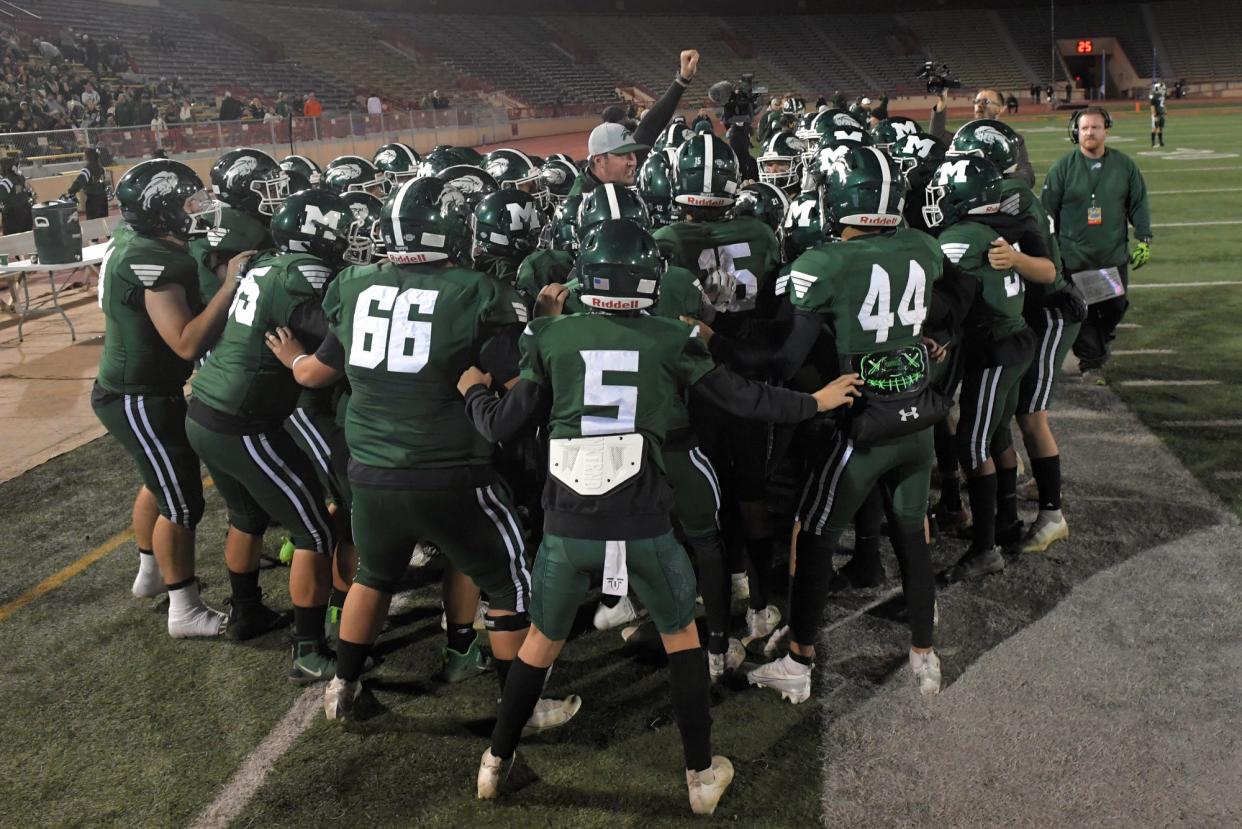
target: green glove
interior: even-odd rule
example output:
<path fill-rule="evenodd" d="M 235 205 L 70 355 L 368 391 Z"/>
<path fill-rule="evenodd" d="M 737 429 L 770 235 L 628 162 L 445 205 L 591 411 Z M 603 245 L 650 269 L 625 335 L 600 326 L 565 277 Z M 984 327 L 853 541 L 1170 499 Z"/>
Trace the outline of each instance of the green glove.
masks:
<path fill-rule="evenodd" d="M 1133 250 L 1130 257 L 1130 264 L 1132 268 L 1136 270 L 1146 264 L 1149 260 L 1151 255 L 1149 242 L 1144 241 L 1140 241 Z"/>

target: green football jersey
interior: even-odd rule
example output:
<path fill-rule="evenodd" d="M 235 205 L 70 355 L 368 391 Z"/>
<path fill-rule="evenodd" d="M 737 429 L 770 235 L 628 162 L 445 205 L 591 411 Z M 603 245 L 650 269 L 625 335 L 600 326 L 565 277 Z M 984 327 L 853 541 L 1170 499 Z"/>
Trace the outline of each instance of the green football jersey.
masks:
<path fill-rule="evenodd" d="M 654 235 L 662 253 L 671 264 L 686 268 L 697 274 L 702 285 L 707 287 L 720 279 L 712 275 L 721 270 L 731 271 L 733 278 L 742 289 L 741 294 L 724 310 L 731 313 L 753 311 L 760 296 L 771 289 L 780 268 L 780 244 L 774 232 L 763 221 L 751 216 L 743 216 L 719 223 L 680 222 L 658 229 Z"/>
<path fill-rule="evenodd" d="M 505 326 L 519 325 L 526 310 L 514 291 L 489 275 L 457 267 L 442 268 L 431 265 L 399 265 L 385 262 L 344 269 L 330 285 L 324 303 L 329 325 L 343 347 L 346 373 L 352 391 L 346 417 L 346 439 L 354 462 L 386 469 L 437 468 L 489 464 L 494 448 L 480 436 L 466 416 L 456 385 L 462 371 L 476 363 L 481 345 Z"/>
<path fill-rule="evenodd" d="M 1032 218 L 1039 229 L 1050 258 L 1056 269 L 1056 277 L 1052 284 L 1027 283 L 1025 287 L 1026 296 L 1025 304 L 1028 308 L 1042 309 L 1046 297 L 1065 288 L 1067 283 L 1061 270 L 1060 251 L 1052 222 L 1037 195 L 1023 181 L 1007 179 L 1002 182 L 1002 211 L 1012 215 L 1026 215 Z"/>
<path fill-rule="evenodd" d="M 648 315 L 573 314 L 532 320 L 522 338 L 522 378 L 552 388 L 550 435 L 553 439 L 641 433 L 652 448 L 660 447 L 670 426 L 670 415 L 680 391 L 692 385 L 715 367 L 698 333 L 679 321 Z M 658 451 L 652 457 L 663 466 Z"/>
<path fill-rule="evenodd" d="M 681 267 L 670 266 L 660 280 L 657 302 L 651 310 L 652 315 L 678 320 L 680 316 L 698 317 L 701 312 L 703 299 L 701 284 L 693 273 Z M 691 425 L 684 392 L 676 395 L 672 408 L 669 413 L 667 429 L 671 432 L 689 428 Z"/>
<path fill-rule="evenodd" d="M 943 256 L 934 238 L 918 230 L 902 228 L 891 233 L 870 235 L 817 247 L 803 253 L 791 266 L 788 285 L 794 307 L 827 315 L 834 333 L 837 351 L 842 354 L 855 355 L 891 350 L 919 344 L 932 295 L 932 286 L 943 274 Z"/>
<path fill-rule="evenodd" d="M 968 313 L 965 325 L 967 332 L 982 333 L 997 341 L 1022 331 L 1026 326 L 1023 314 L 1025 282 L 1015 270 L 1000 271 L 991 267 L 988 256 L 991 241 L 1001 236 L 995 230 L 978 222 L 960 221 L 943 230 L 938 240 L 945 257 L 951 265 L 978 283 L 979 287 L 976 300 Z"/>
<path fill-rule="evenodd" d="M 310 302 L 312 308 L 303 308 L 301 313 L 321 314 L 319 307 L 331 274 L 331 268 L 320 260 L 305 253 L 278 253 L 273 251 L 257 255 L 237 287 L 224 330 L 194 378 L 192 389 L 195 398 L 215 410 L 266 427 L 287 417 L 295 408 L 302 389 L 265 343 L 266 334 L 280 326 L 298 328 L 295 311 Z"/>
<path fill-rule="evenodd" d="M 198 264 L 200 289 L 204 302 L 209 302 L 220 286 L 220 281 L 213 269 L 209 266 L 209 258 L 214 258 L 218 264 L 222 261 L 226 262 L 234 256 L 247 250 L 266 251 L 274 246 L 268 228 L 252 216 L 229 206 L 221 204 L 219 222 L 208 230 L 206 236 L 194 239 L 189 246 L 190 252 Z"/>
<path fill-rule="evenodd" d="M 539 250 L 527 256 L 518 268 L 516 286 L 529 311 L 533 311 L 535 301 L 542 288 L 549 284 L 563 284 L 568 280 L 576 262 L 576 257 L 572 252 L 556 250 Z M 565 313 L 582 313 L 587 310 L 576 294 L 572 293 L 567 297 L 564 307 Z"/>
<path fill-rule="evenodd" d="M 98 301 L 106 321 L 104 344 L 97 379 L 99 385 L 111 392 L 129 394 L 174 394 L 180 392 L 192 369 L 192 363 L 181 358 L 164 342 L 147 314 L 144 297 L 145 290 L 172 285 L 182 286 L 190 312 L 197 315 L 204 307 L 199 291 L 196 262 L 186 251 L 167 241 L 131 234 L 111 242 L 100 265 L 98 283 Z"/>

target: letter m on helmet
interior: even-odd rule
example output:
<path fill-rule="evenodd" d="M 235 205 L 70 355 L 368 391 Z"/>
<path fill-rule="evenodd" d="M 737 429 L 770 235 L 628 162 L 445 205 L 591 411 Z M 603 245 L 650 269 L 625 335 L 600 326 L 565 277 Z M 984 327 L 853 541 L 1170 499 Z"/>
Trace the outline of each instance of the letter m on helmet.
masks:
<path fill-rule="evenodd" d="M 963 160 L 947 160 L 940 165 L 937 184 L 946 184 L 951 181 L 955 183 L 963 183 L 967 181 L 967 171 L 969 168 L 969 160 L 961 159 Z"/>

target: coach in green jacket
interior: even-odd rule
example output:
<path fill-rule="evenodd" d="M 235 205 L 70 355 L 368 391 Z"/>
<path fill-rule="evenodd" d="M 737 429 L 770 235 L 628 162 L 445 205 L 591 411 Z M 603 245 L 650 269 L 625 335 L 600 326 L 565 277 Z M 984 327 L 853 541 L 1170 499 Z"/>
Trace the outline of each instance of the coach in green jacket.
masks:
<path fill-rule="evenodd" d="M 1042 202 L 1054 225 L 1066 274 L 1116 267 L 1123 285 L 1128 285 L 1128 266 L 1138 269 L 1150 258 L 1151 226 L 1146 187 L 1135 162 L 1126 155 L 1106 147 L 1110 118 L 1104 110 L 1094 106 L 1078 112 L 1070 132 L 1079 147 L 1053 164 L 1043 183 Z M 1125 295 L 1092 304 L 1073 348 L 1083 372 L 1098 370 L 1107 361 L 1109 345 L 1129 303 Z M 1138 244 L 1128 253 L 1128 226 L 1133 225 Z"/>

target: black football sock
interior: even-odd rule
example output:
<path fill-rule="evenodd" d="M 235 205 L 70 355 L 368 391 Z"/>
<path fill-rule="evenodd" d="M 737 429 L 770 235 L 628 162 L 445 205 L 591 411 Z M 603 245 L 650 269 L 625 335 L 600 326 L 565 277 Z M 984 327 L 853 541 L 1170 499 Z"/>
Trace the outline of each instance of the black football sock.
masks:
<path fill-rule="evenodd" d="M 668 654 L 670 693 L 674 715 L 682 738 L 686 769 L 700 771 L 711 767 L 711 727 L 712 723 L 709 694 L 709 676 L 702 649 L 696 648 Z"/>
<path fill-rule="evenodd" d="M 698 569 L 699 591 L 703 598 L 709 636 L 709 653 L 722 653 L 726 652 L 730 615 L 730 580 L 725 565 L 723 543 L 718 533 L 707 537 L 685 539 L 694 555 Z"/>
<path fill-rule="evenodd" d="M 998 468 L 996 474 L 997 495 L 996 510 L 996 526 L 1006 528 L 1015 523 L 1018 519 L 1016 487 L 1017 469 L 1013 468 Z"/>
<path fill-rule="evenodd" d="M 855 544 L 851 564 L 867 572 L 873 572 L 880 568 L 880 534 L 883 517 L 883 497 L 878 487 L 873 489 L 854 516 L 855 534 Z"/>
<path fill-rule="evenodd" d="M 242 603 L 256 601 L 260 599 L 261 594 L 259 586 L 259 570 L 257 569 L 251 572 L 239 573 L 229 570 L 229 578 L 233 602 Z"/>
<path fill-rule="evenodd" d="M 371 649 L 370 645 L 355 643 L 342 639 L 337 642 L 337 677 L 350 682 L 357 680 L 364 669 L 367 657 Z"/>
<path fill-rule="evenodd" d="M 333 587 L 329 596 L 328 606 L 339 611 L 342 609 L 348 594 L 348 588 L 343 590 Z"/>
<path fill-rule="evenodd" d="M 771 535 L 761 538 L 747 538 L 745 543 L 748 560 L 748 574 L 750 589 L 749 607 L 753 610 L 760 611 L 765 609 L 769 603 L 772 579 L 773 539 Z"/>
<path fill-rule="evenodd" d="M 933 435 L 937 467 L 939 472 L 941 492 L 940 501 L 949 511 L 959 511 L 962 505 L 958 477 L 958 459 L 955 446 L 955 438 L 944 421 L 935 425 Z"/>
<path fill-rule="evenodd" d="M 1040 511 L 1055 511 L 1061 509 L 1061 469 L 1059 455 L 1055 455 L 1047 458 L 1032 458 L 1031 463 L 1032 473 L 1037 485 Z"/>
<path fill-rule="evenodd" d="M 508 674 L 491 740 L 491 752 L 493 756 L 504 759 L 512 757 L 520 739 L 522 730 L 532 713 L 542 693 L 549 668 L 537 668 L 526 663 L 518 656 L 513 661 Z"/>
<path fill-rule="evenodd" d="M 321 605 L 310 607 L 300 607 L 295 605 L 293 609 L 294 621 L 294 640 L 317 640 L 323 638 L 326 609 L 328 605 Z"/>
<path fill-rule="evenodd" d="M 501 694 L 503 695 L 506 680 L 514 660 L 503 660 L 493 656 L 492 661 L 497 677 Z"/>
<path fill-rule="evenodd" d="M 609 608 L 615 607 L 623 597 L 610 594 L 602 593 L 600 597 L 600 604 Z"/>
<path fill-rule="evenodd" d="M 795 568 L 790 595 L 789 621 L 792 640 L 800 644 L 813 645 L 817 638 L 828 596 L 828 583 L 832 574 L 832 554 L 835 544 L 834 540 L 804 531 L 798 534 Z"/>
<path fill-rule="evenodd" d="M 1151 146 L 1156 146 L 1157 137 L 1155 132 L 1153 131 L 1151 134 Z"/>
<path fill-rule="evenodd" d="M 903 590 L 907 605 L 908 622 L 911 628 L 912 646 L 920 648 L 931 647 L 933 640 L 935 589 L 935 577 L 931 561 L 930 551 L 922 527 L 915 530 L 900 532 L 893 535 L 894 548 L 900 565 Z"/>
<path fill-rule="evenodd" d="M 972 550 L 981 553 L 991 552 L 995 545 L 995 539 L 997 492 L 997 474 L 969 477 L 967 484 L 973 520 L 972 531 Z"/>
<path fill-rule="evenodd" d="M 473 621 L 462 625 L 451 623 L 447 624 L 447 644 L 450 649 L 463 654 L 467 652 L 476 639 L 477 634 L 473 627 Z"/>

